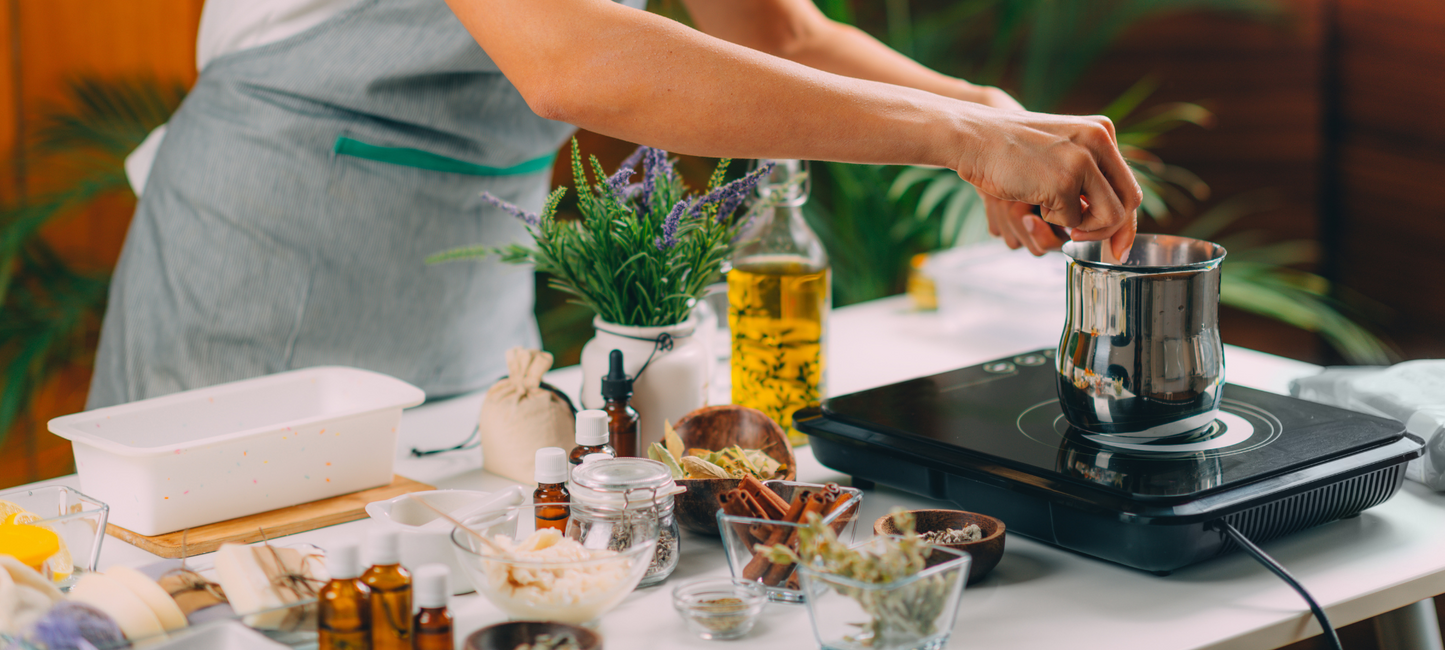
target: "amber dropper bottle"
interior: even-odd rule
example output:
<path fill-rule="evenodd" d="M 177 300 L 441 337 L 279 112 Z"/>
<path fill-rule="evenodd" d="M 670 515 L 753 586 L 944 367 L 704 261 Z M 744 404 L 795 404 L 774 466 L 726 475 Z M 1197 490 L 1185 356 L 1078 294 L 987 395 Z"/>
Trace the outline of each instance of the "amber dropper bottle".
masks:
<path fill-rule="evenodd" d="M 369 537 L 369 562 L 372 566 L 363 573 L 361 580 L 371 591 L 371 602 L 372 650 L 412 650 L 412 587 L 410 574 L 400 565 L 399 550 L 400 534 L 396 531 L 375 531 Z"/>
<path fill-rule="evenodd" d="M 449 569 L 443 564 L 428 564 L 417 568 L 415 575 L 415 596 L 419 610 L 415 616 L 413 630 L 415 641 L 414 650 L 454 650 L 453 619 L 447 607 L 450 592 L 449 577 Z"/>
<path fill-rule="evenodd" d="M 629 401 L 633 394 L 633 380 L 625 374 L 623 367 L 623 353 L 619 350 L 611 350 L 609 358 L 609 373 L 602 379 L 601 394 L 605 402 L 602 410 L 609 416 L 609 440 L 616 453 L 616 457 L 638 457 L 640 444 L 640 422 L 638 412 L 631 406 Z"/>
<path fill-rule="evenodd" d="M 358 580 L 361 574 L 358 547 L 352 543 L 333 547 L 327 555 L 327 569 L 332 579 L 319 592 L 318 645 L 319 650 L 371 650 L 370 612 L 370 590 Z"/>
<path fill-rule="evenodd" d="M 570 495 L 566 487 L 569 465 L 566 453 L 561 448 L 550 447 L 537 450 L 535 457 L 535 479 L 538 484 L 532 495 L 534 504 L 561 504 L 554 507 L 535 507 L 535 525 L 537 529 L 550 528 L 565 532 L 570 514 Z"/>
<path fill-rule="evenodd" d="M 571 450 L 568 460 L 572 466 L 580 465 L 584 457 L 590 454 L 601 453 L 616 457 L 616 451 L 609 443 L 608 423 L 609 419 L 607 413 L 601 410 L 584 410 L 577 413 L 575 426 L 577 446 Z"/>

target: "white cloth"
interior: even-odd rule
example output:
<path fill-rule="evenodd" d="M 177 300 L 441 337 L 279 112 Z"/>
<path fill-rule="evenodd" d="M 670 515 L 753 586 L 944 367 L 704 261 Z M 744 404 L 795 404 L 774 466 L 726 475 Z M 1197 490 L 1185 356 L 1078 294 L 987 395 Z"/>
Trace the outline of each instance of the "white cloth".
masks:
<path fill-rule="evenodd" d="M 279 41 L 302 32 L 323 22 L 358 0 L 207 0 L 202 11 L 197 39 L 196 63 L 198 71 L 204 71 L 207 64 L 225 55 Z M 127 157 L 125 164 L 126 177 L 137 197 L 141 195 L 165 132 L 165 125 L 161 125 L 151 132 L 142 144 Z"/>
<path fill-rule="evenodd" d="M 1290 386 L 1291 394 L 1301 398 L 1398 420 L 1405 424 L 1408 432 L 1418 436 L 1426 443 L 1426 454 L 1407 465 L 1406 478 L 1422 483 L 1436 491 L 1445 491 L 1445 360 L 1416 360 L 1400 363 L 1390 367 L 1349 367 L 1327 368 L 1318 375 L 1294 380 Z"/>

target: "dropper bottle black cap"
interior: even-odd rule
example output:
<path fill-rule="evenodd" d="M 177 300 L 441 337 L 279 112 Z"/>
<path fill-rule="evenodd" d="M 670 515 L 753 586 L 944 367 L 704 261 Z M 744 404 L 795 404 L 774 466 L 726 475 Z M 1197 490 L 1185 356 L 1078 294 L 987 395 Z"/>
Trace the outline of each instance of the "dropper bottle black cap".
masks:
<path fill-rule="evenodd" d="M 623 353 L 619 350 L 615 349 L 610 352 L 609 359 L 609 372 L 602 380 L 601 393 L 603 398 L 608 401 L 625 401 L 633 395 L 633 379 L 627 376 L 623 368 Z"/>

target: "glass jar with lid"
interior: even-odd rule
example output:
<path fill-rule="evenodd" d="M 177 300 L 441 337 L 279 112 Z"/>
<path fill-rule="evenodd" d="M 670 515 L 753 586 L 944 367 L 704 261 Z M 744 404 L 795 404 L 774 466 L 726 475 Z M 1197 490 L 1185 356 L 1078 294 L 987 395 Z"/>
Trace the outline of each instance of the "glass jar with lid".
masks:
<path fill-rule="evenodd" d="M 687 489 L 675 483 L 668 468 L 660 462 L 644 458 L 617 458 L 613 459 L 589 459 L 581 465 L 573 468 L 568 488 L 572 496 L 572 515 L 567 536 L 586 541 L 604 534 L 609 536 L 608 546 L 625 545 L 618 537 L 627 534 L 633 527 L 617 525 L 631 518 L 645 517 L 657 519 L 658 540 L 653 559 L 639 587 L 645 587 L 661 583 L 674 571 L 678 563 L 680 546 L 680 531 L 674 512 L 674 495 Z"/>

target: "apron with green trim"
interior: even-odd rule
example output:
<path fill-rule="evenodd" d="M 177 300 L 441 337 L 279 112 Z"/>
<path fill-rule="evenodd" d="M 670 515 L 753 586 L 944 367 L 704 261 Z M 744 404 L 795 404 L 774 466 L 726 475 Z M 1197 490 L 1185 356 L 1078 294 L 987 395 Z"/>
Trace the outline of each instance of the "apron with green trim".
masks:
<path fill-rule="evenodd" d="M 504 374 L 506 348 L 538 345 L 531 269 L 490 260 L 426 265 L 425 256 L 469 244 L 499 245 L 527 240 L 524 225 L 478 198 L 482 190 L 535 212 L 548 191 L 552 158 L 574 127 L 538 117 L 441 0 L 364 0 L 318 26 L 281 41 L 225 56 L 209 64 L 170 123 L 134 218 L 113 280 L 88 405 L 93 408 L 308 366 L 345 365 L 379 371 L 418 385 L 434 398 L 481 388 Z M 638 9 L 644 0 L 625 0 Z"/>

